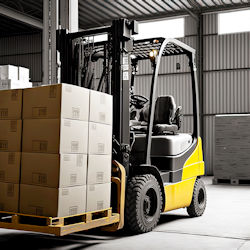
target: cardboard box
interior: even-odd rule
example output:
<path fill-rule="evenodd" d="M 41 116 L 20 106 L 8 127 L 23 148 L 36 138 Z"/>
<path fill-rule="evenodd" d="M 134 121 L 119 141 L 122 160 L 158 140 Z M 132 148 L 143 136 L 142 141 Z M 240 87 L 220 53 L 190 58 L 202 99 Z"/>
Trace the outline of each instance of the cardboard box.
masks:
<path fill-rule="evenodd" d="M 30 82 L 24 82 L 17 80 L 8 79 L 6 80 L 0 80 L 0 90 L 17 89 L 33 88 L 32 87 L 32 83 Z"/>
<path fill-rule="evenodd" d="M 89 122 L 89 141 L 88 150 L 89 154 L 100 154 L 111 155 L 112 151 L 112 127 L 113 126 L 104 124 Z"/>
<path fill-rule="evenodd" d="M 11 79 L 12 80 L 18 80 L 18 67 L 11 65 L 3 65 L 1 66 L 0 67 L 0 79 L 3 80 Z"/>
<path fill-rule="evenodd" d="M 67 84 L 57 84 L 53 85 L 31 88 L 33 89 L 25 89 L 23 93 L 23 119 L 32 119 L 36 118 L 39 119 L 44 118 L 48 119 L 55 118 L 64 118 L 80 120 L 84 121 L 88 121 L 89 113 L 89 90 L 81 87 Z"/>
<path fill-rule="evenodd" d="M 90 90 L 90 115 L 89 120 L 92 122 L 102 123 L 112 125 L 113 113 L 113 99 L 112 95 L 111 95 L 104 93 L 98 91 Z"/>
<path fill-rule="evenodd" d="M 19 196 L 19 184 L 7 183 L 0 182 L 0 211 L 17 212 L 18 212 Z"/>
<path fill-rule="evenodd" d="M 32 153 L 22 153 L 21 183 L 26 184 L 44 186 L 56 188 L 75 186 L 79 186 L 86 185 L 87 159 L 87 155 L 79 154 L 54 154 Z"/>
<path fill-rule="evenodd" d="M 64 119 L 28 119 L 23 121 L 23 139 L 22 150 L 23 152 L 46 153 L 74 153 L 87 154 L 88 140 L 88 122 L 76 120 Z"/>
<path fill-rule="evenodd" d="M 21 150 L 21 144 L 22 126 L 22 121 L 20 120 L 0 120 L 0 151 L 20 152 Z"/>
<path fill-rule="evenodd" d="M 111 183 L 104 183 L 106 184 L 101 184 L 87 185 L 87 212 L 94 211 L 102 210 L 106 209 L 110 207 L 111 191 Z"/>
<path fill-rule="evenodd" d="M 37 186 L 21 184 L 20 187 L 20 213 L 30 214 L 43 216 L 54 217 L 63 217 L 78 214 L 84 213 L 86 210 L 86 186 L 78 186 L 66 188 L 52 188 Z"/>
<path fill-rule="evenodd" d="M 27 68 L 22 67 L 18 67 L 18 79 L 23 82 L 29 82 L 29 69 Z"/>
<path fill-rule="evenodd" d="M 0 152 L 0 182 L 7 182 L 19 184 L 20 174 L 21 154 L 20 152 Z"/>
<path fill-rule="evenodd" d="M 22 113 L 22 90 L 4 90 L 0 91 L 0 119 L 21 119 Z"/>
<path fill-rule="evenodd" d="M 87 180 L 87 184 L 94 184 L 109 183 L 111 180 L 111 164 L 112 166 L 111 159 L 111 155 L 88 155 L 88 161 Z"/>

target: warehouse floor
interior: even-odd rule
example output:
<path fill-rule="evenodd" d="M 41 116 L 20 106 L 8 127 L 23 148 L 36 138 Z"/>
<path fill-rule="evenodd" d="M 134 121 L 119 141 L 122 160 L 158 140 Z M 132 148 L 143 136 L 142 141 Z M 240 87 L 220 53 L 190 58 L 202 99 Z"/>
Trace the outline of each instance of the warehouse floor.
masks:
<path fill-rule="evenodd" d="M 0 243 L 1 249 L 14 249 L 17 243 L 20 249 L 78 249 L 110 249 L 145 249 L 213 249 L 224 250 L 235 249 L 246 250 L 250 249 L 250 186 L 211 185 L 212 179 L 209 177 L 204 178 L 207 188 L 208 201 L 207 208 L 204 215 L 199 218 L 189 218 L 186 213 L 186 210 L 182 209 L 167 213 L 162 215 L 160 222 L 153 232 L 145 234 L 133 236 L 129 236 L 122 233 L 105 233 L 92 231 L 86 234 L 80 233 L 60 238 L 37 234 L 0 229 Z"/>

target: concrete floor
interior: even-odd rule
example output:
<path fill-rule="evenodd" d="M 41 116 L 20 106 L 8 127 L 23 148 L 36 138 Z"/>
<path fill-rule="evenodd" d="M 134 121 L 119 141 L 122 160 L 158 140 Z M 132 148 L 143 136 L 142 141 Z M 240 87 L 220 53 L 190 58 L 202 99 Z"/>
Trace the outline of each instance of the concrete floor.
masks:
<path fill-rule="evenodd" d="M 94 250 L 101 249 L 127 249 L 131 250 L 136 249 L 193 249 L 208 249 L 229 250 L 231 249 L 250 250 L 250 186 L 212 185 L 212 178 L 204 178 L 207 188 L 208 201 L 207 208 L 204 215 L 199 218 L 189 218 L 185 209 L 176 210 L 162 215 L 158 226 L 150 233 L 133 236 L 128 236 L 121 232 L 113 233 L 105 233 L 96 231 L 92 231 L 87 233 L 79 233 L 60 238 L 26 232 L 19 232 L 12 230 L 8 230 L 0 229 L 0 250 L 11 249 L 16 249 L 16 243 L 19 249 L 61 249 L 75 249 L 73 250 L 86 249 Z"/>

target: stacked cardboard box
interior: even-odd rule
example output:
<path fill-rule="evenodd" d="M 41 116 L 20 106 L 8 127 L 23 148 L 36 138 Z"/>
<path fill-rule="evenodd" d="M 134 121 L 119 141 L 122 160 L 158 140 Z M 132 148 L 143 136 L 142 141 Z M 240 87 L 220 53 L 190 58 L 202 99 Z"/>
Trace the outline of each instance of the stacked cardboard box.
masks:
<path fill-rule="evenodd" d="M 23 124 L 22 159 L 21 174 L 20 197 L 20 213 L 60 217 L 76 214 L 84 213 L 86 210 L 86 173 L 87 169 L 88 135 L 89 99 L 89 90 L 75 86 L 66 84 L 61 84 L 27 89 L 23 90 Z"/>
<path fill-rule="evenodd" d="M 231 115 L 217 115 L 215 118 L 215 154 L 213 166 L 214 173 L 214 177 L 218 179 L 250 179 L 250 132 L 249 128 L 250 120 L 250 115 L 233 114 Z"/>
<path fill-rule="evenodd" d="M 110 206 L 111 184 L 111 164 L 112 142 L 112 96 L 107 94 L 91 90 L 90 93 L 90 103 L 89 126 L 89 136 L 88 159 L 87 182 L 87 211 L 94 211 L 109 208 Z"/>
<path fill-rule="evenodd" d="M 0 66 L 0 89 L 17 89 L 30 88 L 32 87 L 32 83 L 29 80 L 29 69 L 23 67 L 19 67 L 12 65 L 4 65 Z"/>
<path fill-rule="evenodd" d="M 20 172 L 21 144 L 22 122 L 21 118 L 22 116 L 22 90 L 2 90 L 0 93 L 0 210 L 4 211 L 18 212 L 19 184 Z"/>

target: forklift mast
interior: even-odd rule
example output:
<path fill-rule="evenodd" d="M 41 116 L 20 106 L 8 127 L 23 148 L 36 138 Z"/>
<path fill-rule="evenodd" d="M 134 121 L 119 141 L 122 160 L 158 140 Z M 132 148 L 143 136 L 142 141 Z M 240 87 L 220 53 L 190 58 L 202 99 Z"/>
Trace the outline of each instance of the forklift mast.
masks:
<path fill-rule="evenodd" d="M 60 53 L 61 65 L 61 81 L 67 83 L 81 86 L 81 83 L 75 79 L 73 70 L 75 39 L 106 33 L 108 34 L 108 42 L 110 45 L 110 49 L 109 53 L 112 58 L 111 85 L 111 93 L 113 96 L 113 149 L 115 150 L 114 159 L 120 162 L 125 167 L 127 176 L 129 173 L 130 140 L 129 121 L 130 118 L 129 113 L 130 85 L 130 76 L 131 66 L 129 53 L 133 50 L 133 44 L 132 35 L 138 33 L 138 26 L 136 21 L 129 22 L 129 21 L 125 19 L 113 20 L 111 26 L 83 31 L 81 32 L 69 33 L 65 30 L 57 30 L 57 49 Z"/>

